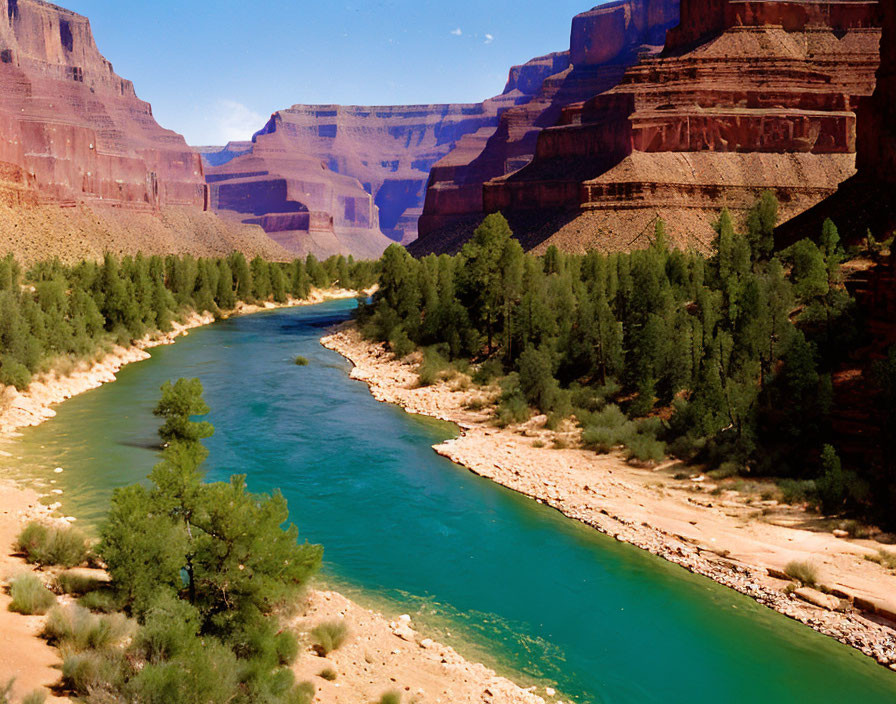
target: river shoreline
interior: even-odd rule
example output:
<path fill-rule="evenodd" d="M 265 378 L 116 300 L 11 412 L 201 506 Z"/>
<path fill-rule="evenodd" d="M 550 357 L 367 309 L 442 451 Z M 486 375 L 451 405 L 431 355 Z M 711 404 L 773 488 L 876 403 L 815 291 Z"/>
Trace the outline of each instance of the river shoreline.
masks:
<path fill-rule="evenodd" d="M 351 378 L 365 382 L 377 401 L 396 404 L 406 411 L 454 423 L 461 429 L 458 437 L 433 447 L 436 452 L 473 472 L 545 504 L 620 541 L 629 543 L 739 592 L 857 650 L 896 672 L 896 575 L 866 559 L 887 546 L 872 540 L 847 540 L 818 525 L 821 520 L 802 509 L 765 501 L 755 504 L 732 492 L 716 491 L 708 477 L 696 474 L 684 482 L 671 476 L 671 462 L 656 468 L 631 467 L 620 455 L 600 456 L 576 447 L 579 432 L 569 424 L 558 432 L 546 430 L 543 417 L 536 417 L 523 425 L 499 430 L 491 421 L 491 398 L 482 391 L 447 379 L 429 387 L 419 387 L 414 357 L 400 362 L 381 345 L 363 340 L 353 323 L 320 340 L 323 346 L 339 353 L 353 364 Z M 787 564 L 795 560 L 812 562 L 820 570 L 819 589 L 799 588 L 783 573 Z"/>
<path fill-rule="evenodd" d="M 534 687 L 524 689 L 481 664 L 468 661 L 449 646 L 441 645 L 416 630 L 407 615 L 393 619 L 360 605 L 324 586 L 308 590 L 289 626 L 295 629 L 304 645 L 294 669 L 297 681 L 311 681 L 316 689 L 315 704 L 355 704 L 361 701 L 377 701 L 387 691 L 397 691 L 422 704 L 432 702 L 518 704 L 546 704 L 546 700 L 534 692 Z M 53 405 L 114 380 L 123 366 L 149 358 L 147 350 L 160 345 L 171 344 L 191 330 L 214 322 L 212 315 L 193 315 L 169 332 L 146 338 L 127 348 L 117 347 L 94 363 L 83 363 L 67 374 L 45 373 L 25 393 L 0 388 L 0 436 L 15 437 L 20 429 L 45 422 L 56 415 Z M 60 677 L 60 653 L 39 637 L 45 617 L 20 615 L 9 611 L 10 596 L 0 589 L 0 687 L 14 678 L 13 693 L 18 699 L 35 690 L 45 691 L 49 703 L 69 702 L 53 690 Z M 71 522 L 71 518 L 59 518 L 60 503 L 47 505 L 37 491 L 0 476 L 0 581 L 6 584 L 12 576 L 33 569 L 12 551 L 15 538 L 28 521 Z M 350 629 L 346 644 L 323 659 L 314 652 L 308 634 L 319 623 L 343 619 Z M 342 290 L 314 291 L 309 299 L 278 305 L 251 306 L 242 304 L 227 317 L 356 297 L 358 292 Z M 338 673 L 335 682 L 320 676 L 328 668 Z"/>
<path fill-rule="evenodd" d="M 214 323 L 216 318 L 210 313 L 201 314 L 193 312 L 183 321 L 173 323 L 172 331 L 151 333 L 127 347 L 116 345 L 93 361 L 81 361 L 66 373 L 51 370 L 37 376 L 25 391 L 0 385 L 0 437 L 13 435 L 23 428 L 36 426 L 56 416 L 53 406 L 71 398 L 115 380 L 117 374 L 124 366 L 150 358 L 148 350 L 158 346 L 174 344 L 179 337 L 188 335 L 191 330 Z M 282 304 L 268 303 L 260 305 L 239 302 L 235 309 L 225 314 L 225 318 L 241 316 L 271 310 L 314 305 L 324 302 L 358 297 L 358 292 L 341 289 L 313 289 L 307 299 L 291 299 Z"/>

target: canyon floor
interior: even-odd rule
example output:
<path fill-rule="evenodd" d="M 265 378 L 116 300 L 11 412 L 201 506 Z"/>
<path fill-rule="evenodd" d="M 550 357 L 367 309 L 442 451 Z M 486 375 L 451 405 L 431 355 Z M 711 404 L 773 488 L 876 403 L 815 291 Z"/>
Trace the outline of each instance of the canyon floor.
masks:
<path fill-rule="evenodd" d="M 434 447 L 436 452 L 482 476 L 531 497 L 601 531 L 710 578 L 846 644 L 896 671 L 896 573 L 873 561 L 885 550 L 896 556 L 888 535 L 878 535 L 878 539 L 848 539 L 835 522 L 825 520 L 802 507 L 786 505 L 769 496 L 763 485 L 751 482 L 715 482 L 700 472 L 671 461 L 652 467 L 633 467 L 619 455 L 601 455 L 579 448 L 579 431 L 570 423 L 554 432 L 545 428 L 546 417 L 535 417 L 523 425 L 501 429 L 491 422 L 495 390 L 478 389 L 459 379 L 445 379 L 430 387 L 419 387 L 415 356 L 399 361 L 383 346 L 364 340 L 354 326 L 348 325 L 322 340 L 322 345 L 343 355 L 354 364 L 351 377 L 368 384 L 376 400 L 398 404 L 408 412 L 440 418 L 460 426 L 461 436 Z M 791 561 L 811 562 L 819 573 L 817 588 L 799 587 L 784 572 Z"/>
<path fill-rule="evenodd" d="M 480 664 L 469 662 L 449 646 L 440 645 L 416 630 L 406 615 L 393 619 L 359 605 L 336 592 L 310 589 L 290 623 L 305 645 L 294 668 L 297 681 L 311 681 L 317 691 L 314 704 L 353 704 L 378 701 L 383 694 L 393 691 L 400 693 L 403 701 L 421 704 L 479 704 L 486 701 L 504 704 L 545 704 L 546 700 L 534 692 L 534 688 L 524 689 Z M 129 347 L 114 347 L 95 359 L 39 376 L 25 392 L 0 387 L 0 436 L 14 437 L 21 428 L 37 425 L 56 416 L 53 406 L 74 396 L 115 380 L 116 373 L 125 365 L 148 358 L 147 348 L 172 343 L 192 329 L 214 322 L 212 315 L 191 315 L 168 333 L 149 336 Z M 49 703 L 70 701 L 53 690 L 60 677 L 60 653 L 38 637 L 45 617 L 20 615 L 9 611 L 10 597 L 5 589 L 0 589 L 0 687 L 12 679 L 14 701 L 37 689 L 47 693 Z M 60 521 L 60 503 L 47 506 L 41 494 L 0 477 L 0 584 L 6 585 L 12 577 L 31 568 L 14 550 L 15 537 L 29 521 Z M 349 634 L 344 645 L 324 658 L 314 653 L 309 634 L 316 625 L 337 620 L 346 622 Z M 338 290 L 314 291 L 308 300 L 287 302 L 286 306 L 308 305 L 358 295 L 354 291 Z M 244 315 L 284 306 L 240 304 L 230 315 Z M 320 676 L 327 669 L 336 672 L 336 679 L 331 681 Z"/>

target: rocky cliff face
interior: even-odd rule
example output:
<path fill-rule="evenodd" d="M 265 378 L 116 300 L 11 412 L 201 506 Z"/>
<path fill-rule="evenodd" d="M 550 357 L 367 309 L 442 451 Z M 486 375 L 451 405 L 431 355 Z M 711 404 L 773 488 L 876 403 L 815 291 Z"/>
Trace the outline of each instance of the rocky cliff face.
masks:
<path fill-rule="evenodd" d="M 552 243 L 578 250 L 594 246 L 612 248 L 636 247 L 657 217 L 665 217 L 679 244 L 707 247 L 713 235 L 710 225 L 723 205 L 742 213 L 762 189 L 774 189 L 782 203 L 784 216 L 801 212 L 833 193 L 855 171 L 857 105 L 873 92 L 879 57 L 880 18 L 878 2 L 870 0 L 711 0 L 681 0 L 682 25 L 669 33 L 669 45 L 661 56 L 641 59 L 615 88 L 564 111 L 559 125 L 540 133 L 535 160 L 523 170 L 485 184 L 484 210 L 514 215 L 530 247 Z M 559 214 L 552 222 L 544 222 L 545 210 Z"/>
<path fill-rule="evenodd" d="M 881 3 L 883 34 L 880 44 L 880 64 L 877 74 L 877 85 L 872 97 L 861 100 L 857 112 L 857 173 L 839 186 L 837 192 L 817 205 L 780 226 L 777 235 L 778 244 L 783 247 L 805 237 L 817 237 L 825 219 L 830 218 L 837 224 L 842 238 L 849 244 L 860 243 L 869 231 L 880 241 L 888 239 L 896 230 L 896 201 L 892 196 L 896 178 L 896 2 L 887 0 Z"/>
<path fill-rule="evenodd" d="M 565 106 L 583 101 L 616 85 L 642 53 L 657 53 L 663 45 L 666 30 L 678 23 L 679 0 L 621 0 L 600 6 L 573 19 L 569 51 L 535 59 L 524 66 L 511 69 L 508 90 L 521 86 L 521 77 L 525 77 L 524 87 L 533 93 L 530 100 L 503 113 L 497 131 L 469 136 L 431 170 L 424 212 L 419 224 L 420 237 L 424 240 L 416 247 L 422 250 L 437 248 L 439 242 L 470 231 L 483 217 L 483 183 L 523 168 L 533 159 L 540 131 L 556 124 Z"/>
<path fill-rule="evenodd" d="M 153 118 L 150 105 L 137 99 L 133 85 L 115 74 L 111 64 L 98 52 L 87 18 L 39 0 L 0 0 L 0 169 L 5 203 L 85 203 L 151 211 L 170 205 L 205 208 L 206 194 L 201 161 L 188 147 L 181 136 L 160 127 Z"/>
<path fill-rule="evenodd" d="M 361 237 L 365 254 L 385 247 L 391 241 L 410 242 L 417 238 L 417 221 L 422 211 L 426 181 L 432 166 L 468 135 L 495 132 L 500 112 L 529 99 L 529 88 L 555 64 L 547 56 L 544 64 L 521 67 L 505 94 L 482 104 L 379 107 L 298 105 L 276 113 L 250 143 L 234 143 L 219 151 L 201 148 L 208 170 L 213 208 L 245 222 L 256 220 L 277 240 L 297 250 L 321 246 L 321 229 L 328 229 L 347 251 L 362 252 L 352 243 Z M 283 217 L 298 210 L 308 215 Z"/>

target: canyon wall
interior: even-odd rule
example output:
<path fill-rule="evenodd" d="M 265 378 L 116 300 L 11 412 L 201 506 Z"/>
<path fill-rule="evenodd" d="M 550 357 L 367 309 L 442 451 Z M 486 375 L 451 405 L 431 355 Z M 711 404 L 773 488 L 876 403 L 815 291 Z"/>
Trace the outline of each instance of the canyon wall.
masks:
<path fill-rule="evenodd" d="M 640 55 L 658 52 L 662 47 L 667 29 L 678 23 L 680 0 L 621 0 L 600 6 L 573 18 L 569 51 L 533 60 L 528 66 L 540 66 L 540 73 L 529 72 L 534 77 L 527 86 L 533 93 L 532 99 L 503 113 L 497 131 L 469 136 L 432 169 L 427 190 L 425 208 L 419 224 L 421 242 L 411 249 L 420 252 L 439 248 L 439 242 L 454 240 L 469 233 L 483 217 L 483 184 L 491 179 L 504 176 L 526 166 L 534 157 L 540 131 L 556 124 L 566 106 L 583 101 L 616 85 Z M 524 69 L 514 67 L 509 75 L 508 90 L 515 86 Z M 535 80 L 542 81 L 536 88 Z"/>
<path fill-rule="evenodd" d="M 873 91 L 879 62 L 880 6 L 874 0 L 763 0 L 681 0 L 682 25 L 669 33 L 669 44 L 661 56 L 641 59 L 615 88 L 563 113 L 560 124 L 540 133 L 535 160 L 523 170 L 485 184 L 485 211 L 501 211 L 514 218 L 532 248 L 552 244 L 579 251 L 589 247 L 625 248 L 643 245 L 657 216 L 668 221 L 671 237 L 680 245 L 708 249 L 713 237 L 712 223 L 723 205 L 742 215 L 763 189 L 776 192 L 785 218 L 801 213 L 832 194 L 855 170 L 857 130 L 856 108 Z M 556 213 L 555 220 L 545 223 L 545 211 Z"/>
<path fill-rule="evenodd" d="M 277 112 L 249 143 L 233 143 L 222 149 L 200 148 L 208 171 L 212 207 L 225 216 L 247 222 L 259 222 L 272 237 L 291 249 L 323 252 L 324 243 L 357 254 L 379 253 L 391 241 L 410 242 L 417 238 L 417 221 L 422 211 L 426 182 L 431 168 L 467 135 L 494 132 L 501 111 L 530 99 L 529 91 L 554 65 L 549 61 L 520 67 L 504 95 L 480 104 L 360 107 L 299 105 Z"/>
<path fill-rule="evenodd" d="M 810 209 L 779 226 L 775 237 L 780 247 L 785 247 L 804 237 L 817 238 L 825 219 L 830 218 L 838 225 L 841 236 L 848 245 L 860 244 L 869 232 L 880 241 L 888 240 L 896 231 L 896 200 L 892 197 L 896 184 L 896 2 L 888 0 L 881 3 L 883 22 L 883 34 L 880 46 L 880 64 L 877 74 L 877 84 L 873 95 L 860 101 L 857 113 L 857 173 L 840 185 L 836 192 Z"/>
<path fill-rule="evenodd" d="M 116 75 L 111 64 L 98 51 L 87 18 L 39 0 L 0 0 L 0 158 L 3 180 L 8 184 L 6 202 L 15 203 L 22 199 L 45 203 L 88 203 L 151 210 L 170 205 L 205 208 L 206 194 L 201 161 L 180 135 L 160 127 L 153 118 L 150 105 L 138 99 L 132 83 Z"/>
<path fill-rule="evenodd" d="M 102 257 L 104 252 L 191 253 L 198 255 L 221 255 L 237 250 L 281 259 L 291 256 L 256 227 L 233 226 L 206 212 L 208 195 L 201 158 L 188 147 L 183 137 L 156 124 L 150 105 L 138 99 L 132 82 L 119 77 L 97 48 L 87 18 L 40 0 L 0 0 L 0 253 L 13 252 L 26 263 L 55 255 L 67 260 Z"/>
<path fill-rule="evenodd" d="M 879 59 L 880 7 L 877 0 L 681 0 L 681 24 L 668 32 L 668 43 L 661 54 L 641 57 L 613 88 L 583 102 L 564 105 L 554 125 L 538 132 L 534 159 L 522 169 L 488 180 L 483 187 L 483 212 L 504 212 L 526 247 L 540 251 L 552 243 L 577 252 L 590 247 L 613 249 L 636 247 L 645 243 L 658 216 L 668 221 L 671 238 L 680 245 L 709 249 L 714 234 L 712 224 L 723 205 L 742 216 L 761 190 L 773 189 L 782 202 L 782 216 L 792 217 L 828 197 L 855 172 L 858 105 L 873 92 Z M 456 230 L 447 228 L 421 239 L 413 248 L 414 253 L 457 250 L 475 224 L 475 218 Z"/>

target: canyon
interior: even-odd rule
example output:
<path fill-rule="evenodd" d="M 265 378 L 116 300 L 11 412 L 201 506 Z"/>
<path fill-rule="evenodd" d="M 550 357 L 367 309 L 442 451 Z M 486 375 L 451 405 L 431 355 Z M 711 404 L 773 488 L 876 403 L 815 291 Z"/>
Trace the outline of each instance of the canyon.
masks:
<path fill-rule="evenodd" d="M 722 206 L 742 218 L 761 190 L 772 189 L 781 202 L 783 219 L 795 216 L 835 193 L 840 184 L 855 174 L 858 106 L 873 93 L 879 60 L 880 6 L 876 1 L 766 0 L 681 0 L 681 22 L 669 32 L 662 53 L 643 57 L 626 71 L 616 87 L 581 102 L 565 105 L 556 124 L 539 132 L 534 160 L 523 168 L 483 184 L 483 212 L 504 212 L 526 248 L 541 251 L 553 244 L 570 251 L 622 249 L 646 245 L 657 218 L 670 222 L 669 237 L 676 245 L 709 250 L 714 234 L 712 226 Z M 414 253 L 456 250 L 469 235 L 475 218 L 456 231 L 430 233 L 413 246 Z"/>
<path fill-rule="evenodd" d="M 0 243 L 26 260 L 37 255 L 73 258 L 102 255 L 103 251 L 192 252 L 198 254 L 224 253 L 238 249 L 275 258 L 287 254 L 257 228 L 233 227 L 207 213 L 208 193 L 201 160 L 178 133 L 162 128 L 153 117 L 151 106 L 138 98 L 133 83 L 118 76 L 96 46 L 88 18 L 40 0 L 0 0 Z"/>
<path fill-rule="evenodd" d="M 502 115 L 499 127 L 494 133 L 477 133 L 466 138 L 432 170 L 427 190 L 424 212 L 419 225 L 421 242 L 412 249 L 419 253 L 451 247 L 452 236 L 469 233 L 483 218 L 483 185 L 492 179 L 502 177 L 524 167 L 534 158 L 540 133 L 558 122 L 565 106 L 586 100 L 616 85 L 640 56 L 658 53 L 663 47 L 666 31 L 679 23 L 679 0 L 622 0 L 608 3 L 573 18 L 569 50 L 534 60 L 534 64 L 542 67 L 541 73 L 531 78 L 540 81 L 539 86 L 531 85 L 534 95 L 527 104 L 510 109 Z M 513 68 L 508 88 L 512 87 L 518 71 Z"/>

